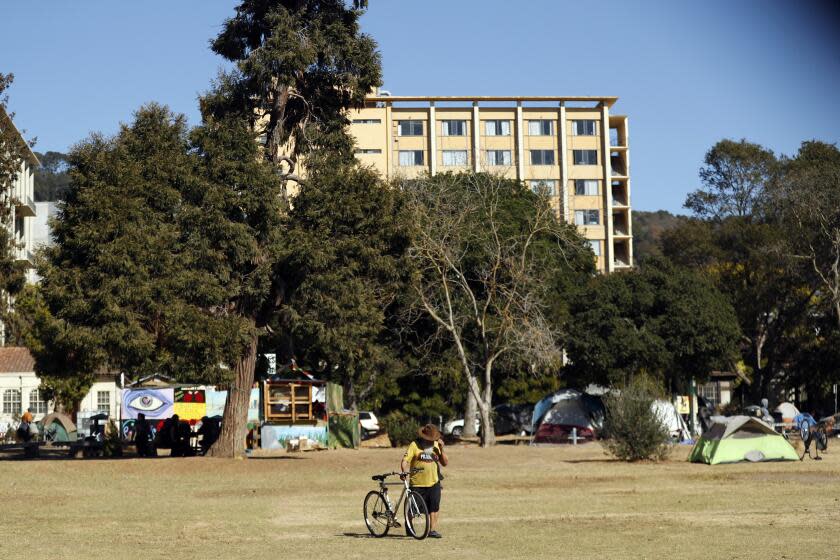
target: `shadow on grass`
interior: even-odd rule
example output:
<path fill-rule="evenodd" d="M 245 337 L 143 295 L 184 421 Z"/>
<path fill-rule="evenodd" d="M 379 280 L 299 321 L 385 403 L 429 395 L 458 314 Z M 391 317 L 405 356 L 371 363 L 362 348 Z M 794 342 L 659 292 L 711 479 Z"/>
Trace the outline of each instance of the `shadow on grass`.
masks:
<path fill-rule="evenodd" d="M 373 539 L 378 538 L 368 533 L 363 533 L 345 532 L 336 536 L 341 536 L 360 539 L 365 538 Z M 402 539 L 411 539 L 412 537 L 405 535 L 393 534 L 389 533 L 389 534 L 381 538 Z"/>

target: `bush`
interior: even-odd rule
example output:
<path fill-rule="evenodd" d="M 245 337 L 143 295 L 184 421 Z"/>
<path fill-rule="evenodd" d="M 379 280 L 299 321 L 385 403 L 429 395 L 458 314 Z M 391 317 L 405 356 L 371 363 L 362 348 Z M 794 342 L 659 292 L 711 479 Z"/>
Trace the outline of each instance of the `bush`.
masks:
<path fill-rule="evenodd" d="M 668 430 L 659 419 L 652 406 L 660 392 L 655 383 L 645 376 L 641 375 L 635 377 L 631 383 L 618 392 L 611 394 L 605 398 L 606 414 L 604 423 L 605 447 L 610 454 L 621 460 L 627 461 L 650 460 L 662 460 L 669 454 L 672 448 Z"/>
<path fill-rule="evenodd" d="M 397 447 L 408 445 L 418 437 L 417 433 L 420 426 L 419 422 L 415 419 L 406 415 L 398 410 L 387 415 L 383 420 L 383 427 L 387 433 L 392 446 Z"/>

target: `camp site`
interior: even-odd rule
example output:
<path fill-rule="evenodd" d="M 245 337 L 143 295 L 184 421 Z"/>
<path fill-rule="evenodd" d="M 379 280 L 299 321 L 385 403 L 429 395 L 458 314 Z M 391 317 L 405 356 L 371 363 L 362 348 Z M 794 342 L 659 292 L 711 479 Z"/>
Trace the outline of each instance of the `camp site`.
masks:
<path fill-rule="evenodd" d="M 0 559 L 379 559 L 513 560 L 634 558 L 756 560 L 840 557 L 840 126 L 840 7 L 837 0 L 660 2 L 527 0 L 146 0 L 142 2 L 0 1 L 0 555 Z"/>

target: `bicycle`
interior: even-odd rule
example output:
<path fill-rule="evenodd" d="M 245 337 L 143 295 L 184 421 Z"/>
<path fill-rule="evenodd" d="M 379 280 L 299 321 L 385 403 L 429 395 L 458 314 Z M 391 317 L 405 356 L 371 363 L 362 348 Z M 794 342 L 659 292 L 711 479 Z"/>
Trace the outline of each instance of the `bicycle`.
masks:
<path fill-rule="evenodd" d="M 372 490 L 365 497 L 363 510 L 365 523 L 372 536 L 379 538 L 385 537 L 391 527 L 401 527 L 396 518 L 400 506 L 404 498 L 404 520 L 407 531 L 414 539 L 421 540 L 427 537 L 430 529 L 429 514 L 425 501 L 421 495 L 410 488 L 408 477 L 422 470 L 414 468 L 409 472 L 392 472 L 373 476 L 372 480 L 379 482 L 379 490 Z M 402 485 L 403 490 L 395 505 L 391 501 L 387 487 Z M 384 481 L 391 476 L 401 476 L 401 482 L 388 483 Z"/>

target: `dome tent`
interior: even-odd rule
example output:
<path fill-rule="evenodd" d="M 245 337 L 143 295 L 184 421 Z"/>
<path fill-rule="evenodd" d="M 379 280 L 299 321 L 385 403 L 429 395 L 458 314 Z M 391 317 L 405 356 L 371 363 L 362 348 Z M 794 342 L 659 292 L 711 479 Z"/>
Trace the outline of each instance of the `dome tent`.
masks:
<path fill-rule="evenodd" d="M 710 464 L 731 463 L 743 461 L 773 461 L 788 460 L 799 461 L 799 455 L 785 438 L 759 419 L 746 416 L 736 416 L 727 419 L 725 423 L 715 423 L 701 437 L 695 445 L 689 457 L 689 461 Z"/>

